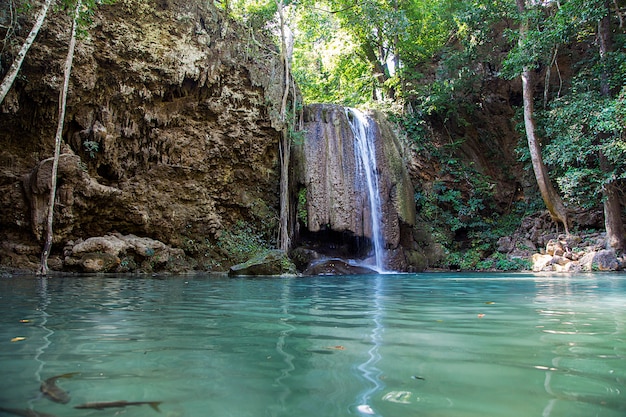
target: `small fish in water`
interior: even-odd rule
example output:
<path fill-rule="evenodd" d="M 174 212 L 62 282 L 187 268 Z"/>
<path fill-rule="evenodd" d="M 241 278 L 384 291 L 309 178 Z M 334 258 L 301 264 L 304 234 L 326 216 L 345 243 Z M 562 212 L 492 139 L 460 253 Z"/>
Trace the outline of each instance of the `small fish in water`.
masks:
<path fill-rule="evenodd" d="M 55 402 L 65 404 L 70 401 L 70 397 L 68 393 L 56 385 L 56 380 L 62 378 L 72 378 L 73 376 L 78 374 L 78 372 L 73 372 L 60 375 L 49 378 L 42 382 L 40 387 L 40 391 L 50 399 Z"/>
<path fill-rule="evenodd" d="M 102 410 L 108 408 L 120 408 L 128 406 L 150 405 L 151 408 L 160 413 L 159 405 L 163 402 L 159 401 L 142 401 L 132 402 L 121 400 L 122 401 L 102 402 L 93 402 L 75 406 L 74 408 L 79 409 L 91 409 Z"/>
<path fill-rule="evenodd" d="M 54 415 L 30 409 L 17 409 L 0 407 L 0 412 L 8 413 L 11 414 L 24 417 L 56 417 Z"/>
<path fill-rule="evenodd" d="M 345 350 L 345 347 L 341 345 L 338 345 L 334 346 L 329 346 L 325 347 L 325 349 L 336 350 Z"/>

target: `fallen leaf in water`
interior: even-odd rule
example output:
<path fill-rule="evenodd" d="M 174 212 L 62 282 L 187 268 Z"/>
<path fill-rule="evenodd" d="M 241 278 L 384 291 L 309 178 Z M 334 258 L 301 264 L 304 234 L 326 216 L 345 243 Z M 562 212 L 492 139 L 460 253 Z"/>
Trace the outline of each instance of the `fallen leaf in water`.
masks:
<path fill-rule="evenodd" d="M 15 337 L 11 339 L 11 342 L 17 342 L 21 341 L 26 340 L 26 337 Z"/>

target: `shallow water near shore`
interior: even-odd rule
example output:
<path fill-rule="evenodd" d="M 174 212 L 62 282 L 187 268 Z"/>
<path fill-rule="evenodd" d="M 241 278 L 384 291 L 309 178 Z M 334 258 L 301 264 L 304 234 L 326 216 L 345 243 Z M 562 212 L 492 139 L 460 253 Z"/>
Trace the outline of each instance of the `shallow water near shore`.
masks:
<path fill-rule="evenodd" d="M 269 416 L 294 417 L 374 416 L 395 417 L 531 417 L 623 417 L 626 413 L 626 274 L 614 273 L 570 275 L 514 274 L 446 274 L 440 273 L 292 278 L 229 278 L 209 275 L 173 276 L 14 277 L 0 279 L 0 407 L 20 409 L 30 408 L 58 416 L 123 416 L 253 417 Z M 38 395 L 41 380 L 72 372 L 80 374 L 57 380 L 57 385 L 72 397 L 68 404 L 55 403 Z M 161 401 L 159 414 L 147 405 L 95 410 L 73 408 L 90 401 Z"/>

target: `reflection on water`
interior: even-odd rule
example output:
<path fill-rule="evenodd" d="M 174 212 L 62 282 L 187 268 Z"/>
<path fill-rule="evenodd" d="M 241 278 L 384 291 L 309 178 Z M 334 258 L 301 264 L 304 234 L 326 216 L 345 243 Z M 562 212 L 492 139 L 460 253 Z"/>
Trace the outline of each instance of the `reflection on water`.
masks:
<path fill-rule="evenodd" d="M 383 316 L 384 307 L 382 302 L 383 294 L 382 286 L 383 284 L 383 275 L 379 275 L 374 278 L 374 289 L 372 311 L 371 347 L 368 351 L 368 357 L 366 361 L 358 366 L 363 378 L 367 381 L 370 387 L 364 390 L 360 395 L 357 407 L 357 411 L 363 414 L 371 415 L 375 415 L 376 413 L 369 404 L 371 402 L 373 395 L 381 391 L 384 386 L 382 379 L 382 371 L 375 366 L 382 359 L 379 351 L 382 341 L 382 333 L 384 329 Z"/>
<path fill-rule="evenodd" d="M 503 274 L 410 274 L 337 277 L 231 279 L 207 276 L 166 277 L 162 279 L 117 277 L 13 278 L 0 280 L 0 408 L 34 409 L 58 416 L 159 415 L 147 405 L 99 410 L 74 409 L 76 405 L 99 401 L 159 401 L 163 416 L 310 417 L 356 416 L 501 417 L 585 417 L 589 416 L 622 417 L 626 414 L 626 275 L 615 274 L 563 275 Z M 72 397 L 68 404 L 56 404 L 38 395 L 41 380 L 72 372 L 81 372 L 70 379 L 58 379 L 57 385 Z"/>

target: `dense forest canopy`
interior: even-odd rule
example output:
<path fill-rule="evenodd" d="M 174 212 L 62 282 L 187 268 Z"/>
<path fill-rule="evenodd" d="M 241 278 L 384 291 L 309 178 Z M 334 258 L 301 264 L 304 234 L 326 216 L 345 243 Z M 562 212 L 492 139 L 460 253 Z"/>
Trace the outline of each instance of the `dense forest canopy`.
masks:
<path fill-rule="evenodd" d="M 519 13 L 513 0 L 470 1 L 434 0 L 364 0 L 359 2 L 340 0 L 316 1 L 304 0 L 281 5 L 290 8 L 290 26 L 295 38 L 292 62 L 294 75 L 307 102 L 335 102 L 351 105 L 387 105 L 412 112 L 446 115 L 477 103 L 476 86 L 483 82 L 485 73 L 507 79 L 518 77 L 524 67 L 555 72 L 560 81 L 556 86 L 537 80 L 537 89 L 545 89 L 543 97 L 538 97 L 537 116 L 546 147 L 544 155 L 561 190 L 571 204 L 587 208 L 598 203 L 598 192 L 604 182 L 624 180 L 624 104 L 626 72 L 624 17 L 626 2 L 615 0 L 528 1 L 526 13 L 530 23 L 524 41 L 519 43 Z M 231 12 L 257 29 L 273 28 L 276 8 L 280 6 L 276 1 L 240 0 L 229 3 Z M 598 28 L 601 19 L 610 18 L 613 48 L 601 57 Z M 591 163 L 598 149 L 603 149 L 615 169 L 602 175 Z M 571 81 L 565 85 L 558 64 L 561 55 L 567 56 L 571 67 Z M 604 136 L 601 143 L 592 143 L 594 134 Z M 604 82 L 611 94 L 602 94 Z"/>

